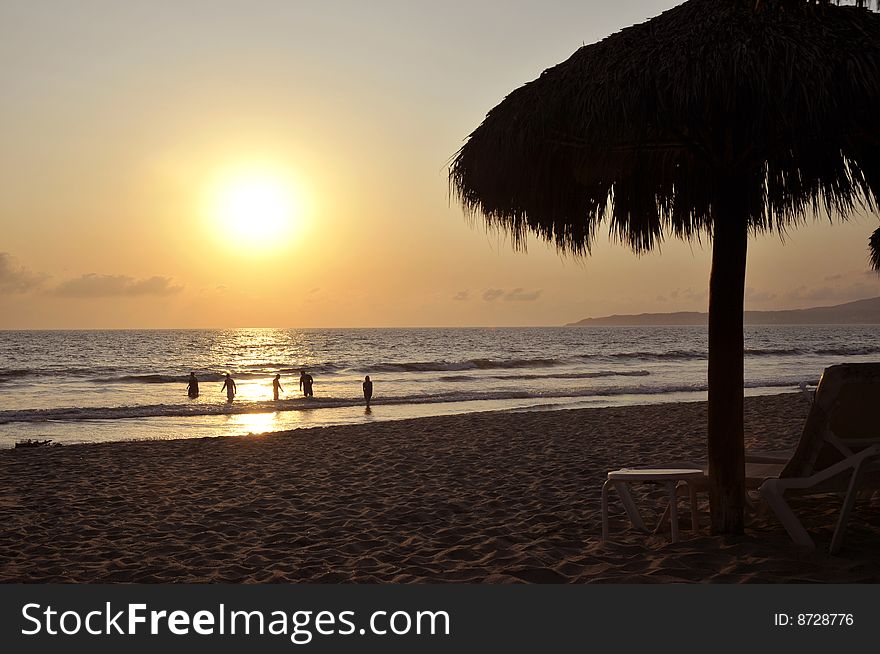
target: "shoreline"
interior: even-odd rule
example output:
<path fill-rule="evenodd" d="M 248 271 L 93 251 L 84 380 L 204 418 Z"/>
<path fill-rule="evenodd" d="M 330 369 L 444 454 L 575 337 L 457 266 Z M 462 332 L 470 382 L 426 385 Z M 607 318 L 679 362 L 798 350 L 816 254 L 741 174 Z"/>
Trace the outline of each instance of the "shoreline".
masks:
<path fill-rule="evenodd" d="M 416 422 L 455 417 L 574 411 L 599 411 L 609 409 L 638 409 L 651 406 L 668 406 L 706 404 L 706 400 L 674 400 L 643 403 L 588 407 L 572 407 L 560 405 L 540 405 L 503 409 L 487 409 L 410 417 L 392 418 L 378 418 L 369 422 L 314 425 L 269 431 L 224 435 L 167 438 L 136 438 L 114 441 L 79 441 L 67 444 L 53 443 L 52 447 L 74 448 L 84 446 L 124 444 L 141 442 L 152 443 L 167 443 L 179 441 L 210 441 L 224 439 L 288 436 L 298 435 L 308 431 L 318 433 L 323 430 L 346 429 L 389 422 Z M 305 411 L 312 407 L 303 406 L 292 409 L 269 411 L 265 409 L 249 409 L 219 414 L 223 416 L 247 416 L 271 413 Z M 746 401 L 751 397 L 780 397 L 798 395 L 799 391 L 792 390 L 787 392 L 779 393 L 745 396 Z M 106 419 L 107 422 L 118 420 L 140 420 L 152 418 L 177 417 L 188 417 L 190 416 L 153 416 L 117 418 Z M 356 403 L 335 408 L 357 408 L 363 405 L 362 400 Z M 378 403 L 372 407 L 384 408 L 398 406 Z M 87 427 L 93 420 L 83 420 L 76 423 Z M 15 448 L 0 448 L 0 452 L 10 449 Z"/>
<path fill-rule="evenodd" d="M 860 502 L 854 510 L 844 551 L 832 558 L 825 553 L 840 500 L 831 496 L 797 505 L 820 549 L 811 554 L 796 550 L 771 512 L 752 521 L 743 537 L 709 537 L 706 497 L 700 496 L 702 530 L 696 535 L 689 530 L 689 512 L 682 511 L 682 541 L 671 545 L 664 534 L 646 537 L 628 529 L 621 508 L 612 495 L 612 542 L 600 543 L 599 494 L 607 469 L 705 458 L 705 401 L 634 406 L 528 412 L 486 412 L 301 429 L 254 436 L 98 443 L 0 451 L 0 482 L 7 491 L 0 504 L 0 582 L 345 582 L 368 583 L 455 582 L 506 583 L 537 582 L 880 582 L 880 556 L 875 546 L 880 530 L 880 507 Z M 746 397 L 746 446 L 755 449 L 782 449 L 796 444 L 808 406 L 798 394 Z M 659 514 L 663 494 L 647 485 L 636 496 L 649 522 Z"/>
<path fill-rule="evenodd" d="M 113 417 L 83 417 L 64 420 L 63 415 L 95 409 L 65 409 L 49 410 L 60 417 L 18 421 L 0 421 L 0 449 L 12 449 L 18 440 L 52 440 L 55 444 L 68 446 L 104 442 L 154 441 L 260 435 L 305 429 L 370 424 L 384 422 L 476 413 L 538 412 L 705 402 L 705 389 L 688 392 L 546 397 L 542 398 L 527 398 L 452 400 L 439 399 L 433 402 L 374 402 L 371 412 L 365 414 L 362 399 L 350 399 L 343 405 L 318 401 L 311 404 L 301 398 L 283 401 L 281 406 L 270 401 L 251 403 L 231 407 L 219 404 L 197 413 L 140 413 L 130 406 L 100 410 Z M 779 393 L 780 387 L 744 388 L 745 397 L 782 395 L 800 392 L 792 388 Z M 83 440 L 70 434 L 89 432 L 88 439 Z"/>

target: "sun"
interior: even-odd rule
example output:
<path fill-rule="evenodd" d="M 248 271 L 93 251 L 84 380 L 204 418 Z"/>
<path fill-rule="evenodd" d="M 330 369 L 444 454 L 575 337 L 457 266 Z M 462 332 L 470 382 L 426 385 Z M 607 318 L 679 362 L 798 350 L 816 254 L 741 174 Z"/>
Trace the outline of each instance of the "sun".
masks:
<path fill-rule="evenodd" d="M 291 240 L 302 216 L 301 198 L 291 177 L 278 171 L 262 169 L 243 169 L 232 171 L 219 177 L 211 188 L 209 216 L 212 229 L 220 240 L 237 250 L 260 251 L 275 249 Z"/>

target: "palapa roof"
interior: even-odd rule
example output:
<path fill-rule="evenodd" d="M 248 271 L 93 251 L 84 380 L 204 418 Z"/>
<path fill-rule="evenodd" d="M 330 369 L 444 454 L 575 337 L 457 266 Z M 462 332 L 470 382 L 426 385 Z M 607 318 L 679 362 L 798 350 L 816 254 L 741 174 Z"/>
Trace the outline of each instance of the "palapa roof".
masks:
<path fill-rule="evenodd" d="M 873 232 L 873 233 L 869 239 L 869 247 L 871 267 L 875 270 L 880 271 L 880 227 Z"/>
<path fill-rule="evenodd" d="M 575 254 L 587 251 L 599 225 L 607 218 L 612 232 L 638 252 L 648 250 L 669 233 L 688 239 L 710 231 L 725 185 L 740 189 L 751 230 L 783 229 L 818 210 L 844 217 L 861 204 L 874 205 L 880 195 L 880 15 L 863 8 L 776 0 L 714 0 L 690 0 L 652 19 L 577 50 L 571 57 L 507 96 L 469 137 L 450 165 L 451 191 L 471 213 L 483 215 L 488 225 L 506 229 L 520 247 L 528 230 Z"/>

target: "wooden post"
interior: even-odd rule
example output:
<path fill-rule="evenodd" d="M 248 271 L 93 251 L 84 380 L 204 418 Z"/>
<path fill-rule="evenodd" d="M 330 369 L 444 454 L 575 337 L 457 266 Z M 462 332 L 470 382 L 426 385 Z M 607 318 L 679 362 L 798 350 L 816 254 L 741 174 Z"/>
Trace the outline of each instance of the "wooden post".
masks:
<path fill-rule="evenodd" d="M 742 534 L 744 529 L 745 467 L 743 419 L 743 315 L 748 233 L 748 205 L 743 198 L 746 190 L 727 180 L 713 213 L 713 249 L 709 303 L 708 422 L 708 453 L 710 484 L 711 529 L 713 534 Z"/>

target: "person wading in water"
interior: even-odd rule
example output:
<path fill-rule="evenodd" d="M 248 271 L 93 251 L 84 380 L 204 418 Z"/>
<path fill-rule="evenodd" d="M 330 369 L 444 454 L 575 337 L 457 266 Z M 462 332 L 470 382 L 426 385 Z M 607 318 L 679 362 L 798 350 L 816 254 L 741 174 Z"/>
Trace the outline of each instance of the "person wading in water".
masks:
<path fill-rule="evenodd" d="M 226 390 L 227 396 L 227 402 L 232 403 L 236 393 L 236 385 L 234 381 L 231 377 L 231 373 L 227 373 L 224 382 L 223 386 L 221 390 Z"/>
<path fill-rule="evenodd" d="M 370 378 L 367 374 L 363 383 L 363 392 L 366 404 L 366 409 L 369 410 L 372 396 L 373 392 L 373 384 Z"/>
<path fill-rule="evenodd" d="M 188 382 L 188 397 L 194 399 L 199 396 L 199 383 L 196 377 L 194 372 L 191 372 Z"/>
<path fill-rule="evenodd" d="M 313 389 L 312 389 L 314 380 L 312 376 L 301 369 L 300 384 L 300 389 L 303 393 L 304 397 L 313 397 Z"/>

